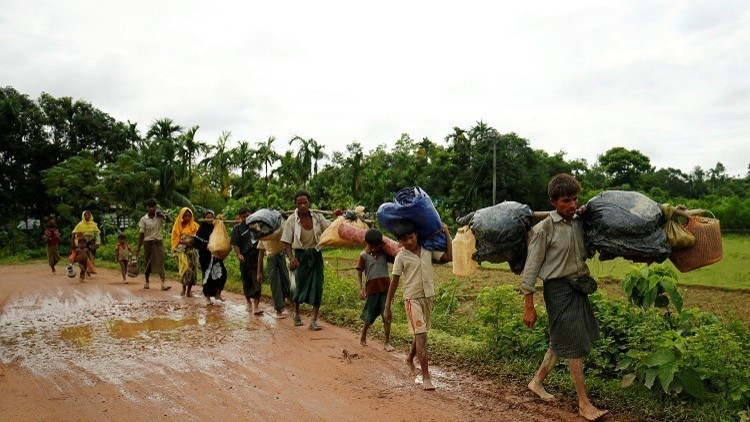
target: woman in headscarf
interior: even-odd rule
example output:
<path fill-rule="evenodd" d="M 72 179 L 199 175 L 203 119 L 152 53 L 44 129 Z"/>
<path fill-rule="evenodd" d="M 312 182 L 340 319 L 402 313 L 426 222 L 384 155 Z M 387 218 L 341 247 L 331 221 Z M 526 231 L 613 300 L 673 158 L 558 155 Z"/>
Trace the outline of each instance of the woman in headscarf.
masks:
<path fill-rule="evenodd" d="M 203 293 L 205 297 L 206 305 L 212 305 L 210 297 L 214 297 L 220 301 L 226 301 L 220 296 L 227 279 L 227 272 L 222 259 L 220 259 L 212 254 L 208 249 L 209 238 L 214 229 L 213 219 L 215 213 L 211 210 L 207 210 L 204 215 L 204 219 L 209 221 L 205 221 L 201 223 L 193 241 L 193 247 L 198 251 L 203 283 Z"/>
<path fill-rule="evenodd" d="M 86 240 L 86 247 L 91 254 L 91 255 L 95 260 L 96 254 L 96 249 L 100 246 L 101 242 L 100 231 L 97 224 L 94 220 L 91 211 L 85 210 L 82 214 L 81 220 L 75 227 L 72 232 L 71 244 L 73 248 L 77 248 L 77 241 L 80 237 Z M 88 272 L 87 272 L 89 276 L 96 271 L 91 271 L 93 268 L 93 259 L 92 264 Z"/>
<path fill-rule="evenodd" d="M 182 287 L 181 296 L 192 297 L 191 290 L 198 280 L 200 268 L 198 260 L 198 252 L 192 245 L 195 236 L 199 227 L 198 223 L 195 222 L 192 211 L 187 207 L 183 207 L 180 211 L 177 218 L 174 223 L 171 235 L 171 251 L 176 254 L 178 261 L 178 268 L 181 279 Z"/>

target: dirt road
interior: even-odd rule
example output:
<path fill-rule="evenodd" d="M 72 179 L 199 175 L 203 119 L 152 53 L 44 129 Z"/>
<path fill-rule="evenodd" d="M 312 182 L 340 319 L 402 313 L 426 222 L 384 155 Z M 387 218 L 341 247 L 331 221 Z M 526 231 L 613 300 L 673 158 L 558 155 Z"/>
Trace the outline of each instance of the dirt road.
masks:
<path fill-rule="evenodd" d="M 242 296 L 228 294 L 226 304 L 204 307 L 202 294 L 190 299 L 180 298 L 177 282 L 169 292 L 141 289 L 142 276 L 125 285 L 114 271 L 103 270 L 83 284 L 65 276 L 63 267 L 54 275 L 42 264 L 27 265 L 0 266 L 0 420 L 230 420 L 332 420 L 341 421 L 384 420 L 434 420 L 580 421 L 579 417 L 563 404 L 549 405 L 535 399 L 520 386 L 501 386 L 466 375 L 431 367 L 438 390 L 428 393 L 406 372 L 402 353 L 386 353 L 372 342 L 369 347 L 359 346 L 356 333 L 324 323 L 324 330 L 317 332 L 293 326 L 291 318 L 276 321 L 270 311 L 259 317 L 247 315 Z"/>

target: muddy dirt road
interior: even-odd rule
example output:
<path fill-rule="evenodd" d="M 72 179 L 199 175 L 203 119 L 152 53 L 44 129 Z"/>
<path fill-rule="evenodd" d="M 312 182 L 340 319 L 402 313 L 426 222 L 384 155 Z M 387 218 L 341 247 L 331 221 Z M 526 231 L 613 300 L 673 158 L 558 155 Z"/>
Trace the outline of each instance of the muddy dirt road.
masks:
<path fill-rule="evenodd" d="M 403 353 L 385 353 L 372 341 L 369 347 L 359 346 L 356 333 L 324 323 L 324 330 L 315 333 L 304 327 L 294 327 L 290 318 L 276 321 L 268 304 L 263 304 L 268 313 L 259 317 L 247 314 L 242 296 L 228 294 L 226 304 L 204 307 L 202 294 L 190 299 L 180 298 L 177 282 L 169 292 L 141 289 L 142 276 L 124 285 L 115 271 L 103 270 L 85 283 L 65 277 L 63 267 L 54 275 L 42 264 L 27 265 L 0 266 L 0 421 L 33 420 L 264 420 L 269 421 L 302 420 L 360 421 L 365 420 L 435 420 L 580 421 L 579 417 L 563 404 L 547 405 L 527 394 L 521 386 L 501 386 L 435 367 L 431 368 L 438 390 L 424 393 L 418 381 L 406 374 Z"/>

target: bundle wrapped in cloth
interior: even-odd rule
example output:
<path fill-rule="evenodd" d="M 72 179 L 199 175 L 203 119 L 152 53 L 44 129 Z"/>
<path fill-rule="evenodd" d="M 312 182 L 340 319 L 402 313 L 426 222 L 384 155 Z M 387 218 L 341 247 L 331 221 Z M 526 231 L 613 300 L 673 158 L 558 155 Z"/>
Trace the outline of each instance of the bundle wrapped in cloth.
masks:
<path fill-rule="evenodd" d="M 256 239 L 265 237 L 279 230 L 282 226 L 282 216 L 280 212 L 272 209 L 263 208 L 256 211 L 246 218 L 245 222 L 253 233 Z"/>
<path fill-rule="evenodd" d="M 447 251 L 447 239 L 443 232 L 441 219 L 428 194 L 418 186 L 404 188 L 398 191 L 394 197 L 394 202 L 388 202 L 381 204 L 377 211 L 377 217 L 380 224 L 388 231 L 393 232 L 394 226 L 398 221 L 406 220 L 415 225 L 420 244 L 427 249 L 438 251 Z"/>
<path fill-rule="evenodd" d="M 213 230 L 209 236 L 207 248 L 212 255 L 222 260 L 226 258 L 231 253 L 231 248 L 230 239 L 223 220 L 223 216 L 220 214 L 213 221 Z"/>
<path fill-rule="evenodd" d="M 338 233 L 340 238 L 356 241 L 357 245 L 361 246 L 365 246 L 365 237 L 367 230 L 365 229 L 346 224 L 341 224 L 338 228 Z M 382 239 L 381 249 L 387 254 L 393 257 L 395 257 L 402 247 L 399 243 L 385 236 Z"/>
<path fill-rule="evenodd" d="M 621 257 L 637 262 L 663 262 L 670 254 L 671 248 L 667 240 L 667 236 L 662 228 L 662 209 L 659 204 L 638 192 L 612 190 L 603 192 L 588 201 L 584 214 L 582 215 L 587 247 L 598 251 L 602 261 Z"/>
<path fill-rule="evenodd" d="M 323 232 L 318 243 L 318 248 L 331 247 L 359 247 L 363 243 L 357 238 L 356 233 L 346 228 L 352 228 L 366 231 L 370 227 L 363 220 L 364 207 L 358 206 L 354 211 L 350 210 L 335 219 Z"/>
<path fill-rule="evenodd" d="M 508 262 L 512 271 L 518 275 L 522 272 L 525 264 L 527 252 L 526 236 L 528 231 L 533 225 L 532 211 L 528 205 L 512 201 L 505 201 L 496 205 L 478 210 L 456 220 L 459 225 L 468 225 L 473 233 L 476 240 L 476 252 L 473 253 L 472 258 L 479 263 L 486 261 L 494 263 Z"/>

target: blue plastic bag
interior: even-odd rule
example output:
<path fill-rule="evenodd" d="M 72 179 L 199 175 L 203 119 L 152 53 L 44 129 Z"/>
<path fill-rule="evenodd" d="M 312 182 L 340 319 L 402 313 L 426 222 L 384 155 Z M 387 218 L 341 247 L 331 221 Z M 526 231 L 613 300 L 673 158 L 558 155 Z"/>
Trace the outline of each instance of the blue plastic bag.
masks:
<path fill-rule="evenodd" d="M 394 222 L 401 220 L 410 221 L 416 228 L 420 244 L 428 250 L 447 251 L 447 240 L 445 235 L 442 231 L 441 219 L 428 194 L 418 186 L 404 188 L 398 191 L 394 197 L 394 202 L 388 202 L 381 204 L 377 211 L 377 217 L 380 225 L 390 232 L 393 232 Z"/>

